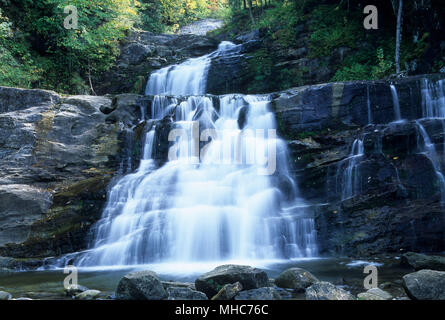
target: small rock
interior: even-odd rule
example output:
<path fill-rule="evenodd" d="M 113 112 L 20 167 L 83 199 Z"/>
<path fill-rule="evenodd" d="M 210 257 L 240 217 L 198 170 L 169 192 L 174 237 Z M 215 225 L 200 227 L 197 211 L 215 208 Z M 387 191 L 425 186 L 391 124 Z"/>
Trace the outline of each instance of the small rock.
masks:
<path fill-rule="evenodd" d="M 208 300 L 207 296 L 203 293 L 192 289 L 188 287 L 169 287 L 167 288 L 168 296 L 168 300 Z"/>
<path fill-rule="evenodd" d="M 95 290 L 87 290 L 85 291 L 80 293 L 75 296 L 75 299 L 82 300 L 93 300 L 97 298 L 98 298 L 101 293 L 101 291 Z"/>
<path fill-rule="evenodd" d="M 33 300 L 33 299 L 26 297 L 18 297 L 20 298 L 12 299 L 13 300 Z"/>
<path fill-rule="evenodd" d="M 243 290 L 243 288 L 240 282 L 237 282 L 233 284 L 228 284 L 223 287 L 211 300 L 230 300 L 234 298 L 237 294 Z"/>
<path fill-rule="evenodd" d="M 13 296 L 9 293 L 4 291 L 0 291 L 0 300 L 10 300 L 12 297 Z"/>
<path fill-rule="evenodd" d="M 367 292 L 359 293 L 357 297 L 360 299 L 358 300 L 390 300 L 394 297 L 392 295 L 387 292 L 382 290 L 378 288 L 371 288 L 373 289 L 369 289 Z"/>
<path fill-rule="evenodd" d="M 303 269 L 299 268 L 290 268 L 281 273 L 275 280 L 275 284 L 279 287 L 292 289 L 296 292 L 304 292 L 306 288 L 319 281 L 316 277 L 309 272 Z"/>
<path fill-rule="evenodd" d="M 168 294 L 158 277 L 156 273 L 151 271 L 140 271 L 127 274 L 121 279 L 118 285 L 116 292 L 116 299 L 123 300 L 161 300 L 167 298 Z"/>
<path fill-rule="evenodd" d="M 411 299 L 420 300 L 445 300 L 445 272 L 429 270 L 425 269 L 412 273 L 408 274 L 403 277 L 403 286 L 407 294 Z"/>
<path fill-rule="evenodd" d="M 248 266 L 238 265 L 222 265 L 209 272 L 202 275 L 194 282 L 197 290 L 205 293 L 210 298 L 214 296 L 222 289 L 224 285 L 240 282 L 245 290 L 255 289 L 269 286 L 269 282 L 267 274 L 262 270 Z"/>
<path fill-rule="evenodd" d="M 409 252 L 402 255 L 401 261 L 401 265 L 410 267 L 417 271 L 421 270 L 426 269 L 441 271 L 445 271 L 445 257 L 439 256 L 430 256 L 417 253 Z"/>
<path fill-rule="evenodd" d="M 306 289 L 306 300 L 356 300 L 355 297 L 346 291 L 328 282 L 317 282 Z"/>
<path fill-rule="evenodd" d="M 85 291 L 89 290 L 87 287 L 79 285 L 69 285 L 66 289 L 65 287 L 65 292 L 67 296 L 74 296 Z"/>
<path fill-rule="evenodd" d="M 263 288 L 254 289 L 243 291 L 241 291 L 236 297 L 235 295 L 235 300 L 281 300 L 281 297 L 275 289 L 271 287 L 261 287 Z"/>

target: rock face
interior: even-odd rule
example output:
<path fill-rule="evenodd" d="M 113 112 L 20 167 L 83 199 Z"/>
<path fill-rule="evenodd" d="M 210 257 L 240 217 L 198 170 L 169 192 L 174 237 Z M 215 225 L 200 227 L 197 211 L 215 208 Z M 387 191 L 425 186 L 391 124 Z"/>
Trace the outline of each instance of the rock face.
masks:
<path fill-rule="evenodd" d="M 328 282 L 317 282 L 306 289 L 306 300 L 355 300 L 355 297 L 350 294 L 344 290 Z"/>
<path fill-rule="evenodd" d="M 424 269 L 429 269 L 439 271 L 445 271 L 445 257 L 439 256 L 432 256 L 410 252 L 409 253 L 403 254 L 401 260 L 401 264 L 412 268 L 417 271 Z"/>
<path fill-rule="evenodd" d="M 161 300 L 167 298 L 168 294 L 155 272 L 149 271 L 140 271 L 127 274 L 121 279 L 116 290 L 116 298 L 120 300 Z"/>
<path fill-rule="evenodd" d="M 95 79 L 95 90 L 98 94 L 143 93 L 150 73 L 156 70 L 169 65 L 180 63 L 187 59 L 204 55 L 216 50 L 219 43 L 215 40 L 207 37 L 190 34 L 177 35 L 167 34 L 160 35 L 147 32 L 135 32 L 131 34 L 126 43 L 122 44 L 120 57 L 113 68 L 99 79 Z"/>
<path fill-rule="evenodd" d="M 168 287 L 167 290 L 168 296 L 168 300 L 208 300 L 207 296 L 204 293 L 197 291 L 191 289 L 186 287 Z"/>
<path fill-rule="evenodd" d="M 292 289 L 296 292 L 304 292 L 306 288 L 319 281 L 316 277 L 307 271 L 303 269 L 299 268 L 292 268 L 286 270 L 279 275 L 275 280 L 275 284 L 279 287 Z"/>
<path fill-rule="evenodd" d="M 265 272 L 259 269 L 248 266 L 234 265 L 222 265 L 209 272 L 202 275 L 196 279 L 195 284 L 197 290 L 205 293 L 210 298 L 217 294 L 224 286 L 224 285 L 239 282 L 245 290 L 255 289 L 269 286 L 268 276 Z"/>
<path fill-rule="evenodd" d="M 271 287 L 265 287 L 261 288 L 242 291 L 235 297 L 235 300 L 281 300 L 281 297 L 275 289 Z"/>
<path fill-rule="evenodd" d="M 89 227 L 100 218 L 102 207 L 106 200 L 106 187 L 117 172 L 128 147 L 137 150 L 137 145 L 133 146 L 127 140 L 124 133 L 140 121 L 140 109 L 134 110 L 128 97 L 106 97 L 78 96 L 62 97 L 54 92 L 41 90 L 28 90 L 0 87 L 0 246 L 0 255 L 21 258 L 56 256 L 61 254 L 80 250 L 87 246 Z M 114 122 L 105 121 L 111 116 L 116 117 Z M 134 140 L 141 139 L 134 134 Z"/>
<path fill-rule="evenodd" d="M 445 272 L 429 270 L 425 269 L 403 276 L 403 285 L 406 292 L 411 299 L 420 300 L 445 300 Z"/>

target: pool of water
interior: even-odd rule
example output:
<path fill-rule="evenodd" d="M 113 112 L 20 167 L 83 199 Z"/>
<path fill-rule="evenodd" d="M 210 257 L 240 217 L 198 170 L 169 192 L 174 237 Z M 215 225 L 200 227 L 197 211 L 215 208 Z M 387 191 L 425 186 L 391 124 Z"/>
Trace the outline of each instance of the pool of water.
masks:
<path fill-rule="evenodd" d="M 321 280 L 330 282 L 340 286 L 354 294 L 365 291 L 363 281 L 366 276 L 363 272 L 366 265 L 373 264 L 377 266 L 379 284 L 391 282 L 391 286 L 384 289 L 390 291 L 395 297 L 403 297 L 404 293 L 401 284 L 401 280 L 404 275 L 413 271 L 400 266 L 400 257 L 386 257 L 367 261 L 338 258 L 326 258 L 285 261 L 270 261 L 266 263 L 249 263 L 266 271 L 270 278 L 275 278 L 285 269 L 293 267 L 299 267 L 309 271 Z M 194 282 L 199 275 L 212 269 L 219 264 L 197 264 L 177 264 L 171 263 L 165 264 L 138 266 L 123 268 L 118 267 L 101 269 L 95 268 L 78 268 L 78 283 L 89 288 L 103 291 L 103 298 L 113 295 L 119 281 L 127 273 L 139 270 L 151 270 L 156 271 L 162 281 Z M 0 290 L 10 292 L 14 298 L 27 297 L 34 299 L 72 299 L 64 294 L 63 282 L 66 276 L 63 269 L 53 270 L 18 272 L 0 275 Z M 296 299 L 304 299 L 303 295 L 292 297 Z"/>

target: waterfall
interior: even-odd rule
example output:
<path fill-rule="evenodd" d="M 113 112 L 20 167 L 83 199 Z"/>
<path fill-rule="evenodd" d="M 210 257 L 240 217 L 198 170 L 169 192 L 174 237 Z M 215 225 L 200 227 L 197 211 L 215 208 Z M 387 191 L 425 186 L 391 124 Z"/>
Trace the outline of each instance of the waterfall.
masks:
<path fill-rule="evenodd" d="M 140 167 L 134 172 L 123 177 L 112 187 L 101 220 L 94 226 L 94 239 L 90 249 L 76 256 L 76 266 L 105 266 L 134 265 L 164 262 L 179 262 L 284 259 L 315 256 L 317 251 L 314 221 L 307 212 L 307 206 L 299 195 L 298 189 L 289 172 L 286 143 L 276 136 L 276 126 L 274 114 L 270 110 L 270 96 L 227 95 L 219 97 L 219 108 L 215 107 L 213 100 L 200 94 L 205 93 L 206 73 L 213 55 L 234 54 L 239 49 L 234 44 L 223 42 L 215 53 L 154 72 L 149 78 L 146 93 L 154 94 L 151 113 L 153 119 L 162 119 L 167 113 L 172 114 L 175 122 L 172 141 L 174 145 L 169 151 L 169 161 L 158 168 L 152 158 L 156 127 L 147 133 Z M 191 95 L 179 99 L 164 95 Z"/>
<path fill-rule="evenodd" d="M 353 143 L 351 151 L 348 158 L 340 162 L 339 166 L 337 170 L 337 189 L 340 184 L 341 188 L 341 201 L 345 200 L 359 194 L 361 186 L 360 178 L 360 174 L 358 165 L 364 154 L 364 147 L 363 140 L 359 139 L 355 139 Z"/>
<path fill-rule="evenodd" d="M 439 119 L 442 123 L 444 137 L 445 135 L 445 92 L 443 86 L 443 80 L 432 82 L 425 78 L 422 82 L 421 90 L 422 102 L 422 113 L 423 119 Z M 441 195 L 442 202 L 445 202 L 445 189 L 444 166 L 442 165 L 445 155 L 443 151 L 441 156 L 437 153 L 436 148 L 429 135 L 420 121 L 415 121 L 419 132 L 418 137 L 422 139 L 423 150 L 422 151 L 430 160 L 434 168 Z"/>
<path fill-rule="evenodd" d="M 371 103 L 370 98 L 369 85 L 367 85 L 367 104 L 368 120 L 368 124 L 372 124 L 373 120 L 372 121 L 372 116 Z"/>
<path fill-rule="evenodd" d="M 392 96 L 394 111 L 395 117 L 395 121 L 400 121 L 401 119 L 400 105 L 398 96 L 397 91 L 394 85 L 390 85 L 391 92 Z"/>

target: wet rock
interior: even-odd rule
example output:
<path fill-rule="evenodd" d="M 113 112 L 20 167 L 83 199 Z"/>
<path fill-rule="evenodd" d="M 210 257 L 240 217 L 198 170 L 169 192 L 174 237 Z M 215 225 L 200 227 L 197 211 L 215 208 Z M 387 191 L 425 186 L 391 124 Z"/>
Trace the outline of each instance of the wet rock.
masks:
<path fill-rule="evenodd" d="M 207 296 L 203 293 L 192 289 L 188 287 L 168 287 L 167 290 L 168 296 L 168 300 L 208 300 Z"/>
<path fill-rule="evenodd" d="M 237 294 L 243 290 L 241 283 L 237 282 L 233 284 L 228 284 L 223 287 L 211 300 L 230 300 L 234 298 Z"/>
<path fill-rule="evenodd" d="M 281 273 L 275 280 L 275 284 L 279 287 L 292 289 L 296 292 L 304 292 L 306 288 L 319 281 L 316 277 L 309 272 L 303 269 L 299 268 L 290 268 Z"/>
<path fill-rule="evenodd" d="M 65 287 L 65 292 L 67 296 L 75 296 L 80 293 L 82 293 L 89 290 L 87 287 L 79 285 L 69 285 L 66 289 Z"/>
<path fill-rule="evenodd" d="M 87 290 L 75 295 L 75 299 L 80 300 L 94 300 L 96 299 L 100 296 L 101 292 L 102 291 L 96 290 Z"/>
<path fill-rule="evenodd" d="M 306 300 L 356 300 L 355 297 L 346 291 L 328 282 L 317 282 L 306 289 Z"/>
<path fill-rule="evenodd" d="M 441 271 L 445 271 L 445 257 L 439 256 L 432 256 L 411 252 L 409 252 L 402 255 L 401 259 L 401 263 L 403 266 L 407 266 L 412 268 L 417 271 L 419 270 L 426 269 Z"/>
<path fill-rule="evenodd" d="M 158 277 L 156 273 L 151 271 L 140 271 L 127 274 L 121 279 L 116 290 L 116 299 L 121 300 L 161 300 L 167 298 L 168 294 Z"/>
<path fill-rule="evenodd" d="M 200 276 L 195 282 L 196 289 L 205 293 L 210 298 L 217 294 L 222 289 L 224 285 L 240 282 L 244 289 L 247 290 L 270 286 L 269 283 L 267 274 L 262 270 L 248 266 L 238 265 L 222 265 L 209 272 L 206 273 Z"/>
<path fill-rule="evenodd" d="M 394 297 L 391 294 L 385 291 L 378 288 L 372 288 L 365 292 L 361 293 L 360 292 L 357 296 L 359 300 L 390 300 Z"/>
<path fill-rule="evenodd" d="M 188 288 L 195 290 L 195 284 L 193 283 L 183 282 L 165 281 L 161 281 L 162 284 L 166 290 L 171 287 Z"/>
<path fill-rule="evenodd" d="M 281 296 L 279 294 L 274 288 L 270 287 L 264 287 L 262 288 L 254 289 L 243 291 L 241 291 L 236 297 L 235 295 L 235 300 L 281 300 Z"/>
<path fill-rule="evenodd" d="M 412 273 L 408 274 L 403 277 L 403 286 L 407 294 L 411 299 L 418 300 L 445 300 L 445 272 L 440 271 L 436 271 L 425 269 Z"/>
<path fill-rule="evenodd" d="M 10 300 L 12 297 L 13 296 L 9 293 L 4 291 L 0 291 L 0 301 L 3 300 Z"/>

